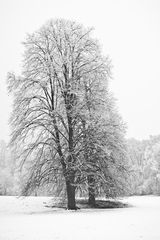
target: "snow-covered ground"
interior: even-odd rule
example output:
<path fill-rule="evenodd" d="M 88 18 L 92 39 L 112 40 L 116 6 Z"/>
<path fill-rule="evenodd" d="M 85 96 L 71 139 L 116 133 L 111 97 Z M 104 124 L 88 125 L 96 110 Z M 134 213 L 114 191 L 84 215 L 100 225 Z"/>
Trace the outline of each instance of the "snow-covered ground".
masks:
<path fill-rule="evenodd" d="M 51 198 L 45 197 L 29 197 L 25 198 L 7 197 L 0 196 L 0 240 L 160 240 L 160 197 L 155 197 L 151 196 L 145 197 L 132 197 L 122 200 L 132 205 L 133 207 L 117 209 L 98 209 L 94 210 L 86 209 L 75 211 L 68 211 L 61 209 L 54 209 L 45 207 L 51 200 Z"/>

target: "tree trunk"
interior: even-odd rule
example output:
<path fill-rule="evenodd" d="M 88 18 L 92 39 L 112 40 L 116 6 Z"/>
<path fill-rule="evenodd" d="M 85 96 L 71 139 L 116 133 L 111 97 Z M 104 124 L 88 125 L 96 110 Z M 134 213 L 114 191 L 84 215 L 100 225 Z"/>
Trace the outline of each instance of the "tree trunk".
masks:
<path fill-rule="evenodd" d="M 96 203 L 95 198 L 95 181 L 93 176 L 88 176 L 88 193 L 89 197 L 88 200 L 88 204 L 92 206 L 95 206 Z"/>
<path fill-rule="evenodd" d="M 75 174 L 73 170 L 72 171 L 72 166 L 74 163 L 74 158 L 73 154 L 74 150 L 73 143 L 73 135 L 74 135 L 73 131 L 73 127 L 72 110 L 74 102 L 73 96 L 74 95 L 70 94 L 70 90 L 68 87 L 68 91 L 66 95 L 65 96 L 65 101 L 67 113 L 68 127 L 68 148 L 69 152 L 68 165 L 70 166 L 67 173 L 66 174 L 66 186 L 68 203 L 67 208 L 70 210 L 75 210 L 77 209 L 76 204 L 75 195 L 75 191 L 76 187 L 74 186 Z M 67 74 L 66 75 L 65 73 L 66 84 L 68 80 L 67 78 Z M 66 69 L 66 74 L 67 72 L 67 70 Z"/>
<path fill-rule="evenodd" d="M 95 206 L 96 202 L 95 199 L 95 195 L 92 191 L 91 192 L 89 188 L 89 195 L 88 204 L 92 206 Z"/>
<path fill-rule="evenodd" d="M 71 179 L 67 179 L 69 180 L 66 180 L 66 184 L 67 196 L 68 203 L 67 204 L 67 209 L 71 210 L 75 210 L 77 209 L 76 205 L 75 196 L 75 186 L 73 186 L 73 181 L 72 183 Z"/>

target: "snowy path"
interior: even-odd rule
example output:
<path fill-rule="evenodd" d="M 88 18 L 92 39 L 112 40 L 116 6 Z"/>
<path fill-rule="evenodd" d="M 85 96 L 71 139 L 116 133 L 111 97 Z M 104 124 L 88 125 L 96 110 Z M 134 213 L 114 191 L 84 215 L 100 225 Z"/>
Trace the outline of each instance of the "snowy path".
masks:
<path fill-rule="evenodd" d="M 50 198 L 44 197 L 31 197 L 23 199 L 12 197 L 0 197 L 0 240 L 139 240 L 160 240 L 160 197 L 131 197 L 123 201 L 133 204 L 133 207 L 120 209 L 94 210 L 69 211 L 46 208 L 44 205 L 50 201 Z"/>

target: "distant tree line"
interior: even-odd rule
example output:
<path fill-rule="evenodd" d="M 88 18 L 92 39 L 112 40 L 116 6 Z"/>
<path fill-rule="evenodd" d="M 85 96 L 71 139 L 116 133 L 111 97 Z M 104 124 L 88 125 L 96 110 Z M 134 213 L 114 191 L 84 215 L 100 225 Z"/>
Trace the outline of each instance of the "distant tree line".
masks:
<path fill-rule="evenodd" d="M 12 156 L 10 151 L 7 146 L 6 142 L 4 140 L 0 140 L 0 195 L 7 195 L 14 194 L 15 189 L 14 186 L 14 164 Z"/>
<path fill-rule="evenodd" d="M 130 194 L 137 195 L 157 194 L 158 196 L 160 193 L 160 135 L 156 135 L 158 136 L 151 136 L 150 139 L 146 140 L 139 141 L 134 139 L 129 139 L 128 142 L 128 153 L 129 157 L 128 159 L 131 172 L 130 179 L 129 177 L 130 183 Z"/>

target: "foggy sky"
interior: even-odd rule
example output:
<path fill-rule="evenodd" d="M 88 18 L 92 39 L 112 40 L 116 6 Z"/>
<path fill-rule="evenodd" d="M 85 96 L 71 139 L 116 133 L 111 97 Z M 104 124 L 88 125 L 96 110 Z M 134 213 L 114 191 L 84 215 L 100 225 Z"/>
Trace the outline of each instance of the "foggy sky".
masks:
<path fill-rule="evenodd" d="M 147 138 L 151 135 L 160 134 L 160 59 L 160 0 L 110 0 L 106 1 L 96 0 L 77 0 L 60 0 L 56 1 L 52 0 L 0 0 L 0 29 L 1 33 L 0 44 L 0 139 L 8 140 L 9 133 L 8 120 L 11 109 L 12 100 L 7 94 L 5 82 L 8 71 L 13 71 L 20 75 L 23 57 L 23 47 L 22 43 L 25 39 L 26 33 L 31 33 L 39 28 L 48 20 L 52 18 L 63 18 L 77 21 L 85 26 L 94 27 L 95 29 L 94 35 L 101 43 L 104 55 L 109 55 L 112 60 L 113 66 L 113 80 L 110 81 L 110 86 L 117 100 L 119 111 L 128 126 L 127 137 L 134 137 L 140 139 Z"/>

